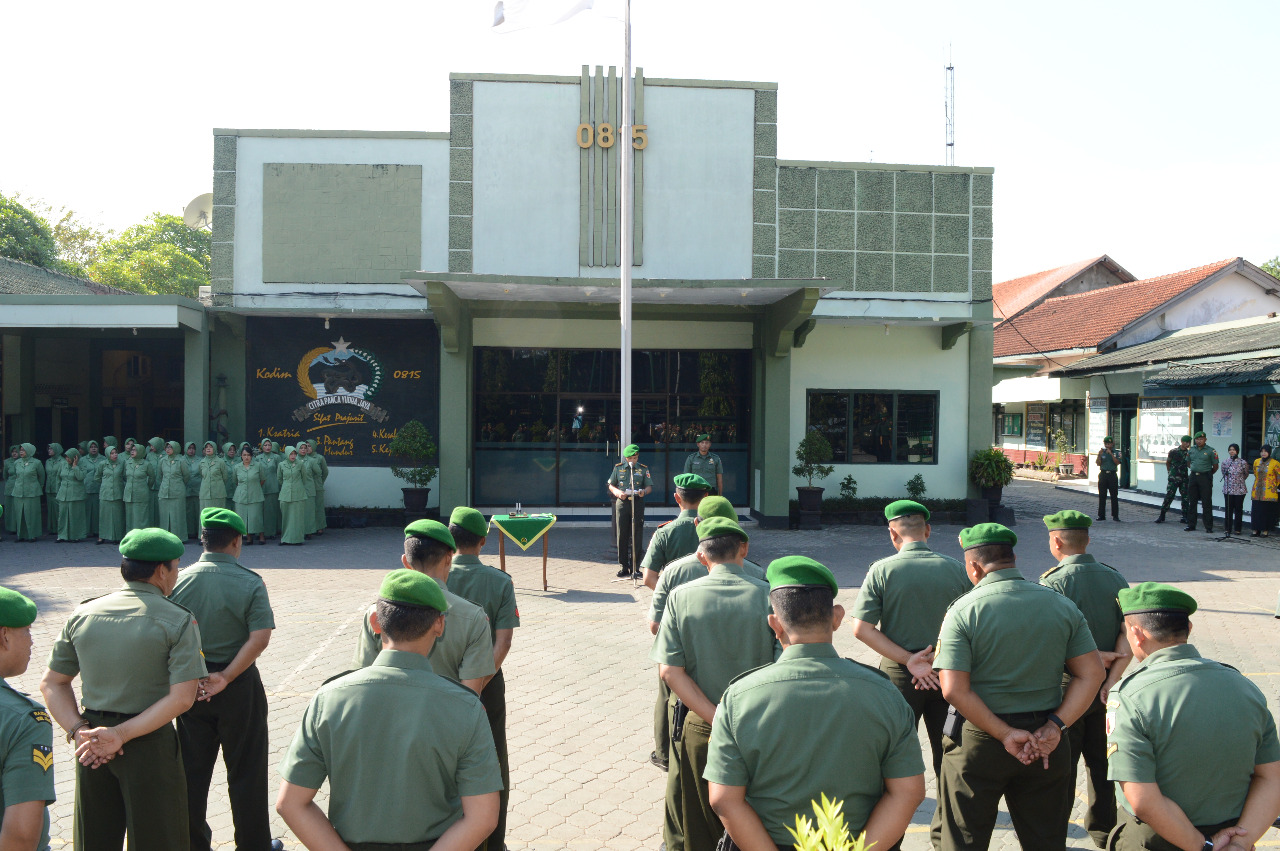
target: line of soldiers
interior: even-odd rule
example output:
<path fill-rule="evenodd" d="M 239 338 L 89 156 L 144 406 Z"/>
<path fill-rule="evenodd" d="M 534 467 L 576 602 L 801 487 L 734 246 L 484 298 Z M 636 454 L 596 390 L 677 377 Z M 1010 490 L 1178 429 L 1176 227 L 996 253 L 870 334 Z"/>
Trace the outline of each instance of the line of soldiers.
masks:
<path fill-rule="evenodd" d="M 180 572 L 185 542 L 164 528 L 133 529 L 120 541 L 122 589 L 78 605 L 54 645 L 40 687 L 46 706 L 0 684 L 0 848 L 48 849 L 48 804 L 54 802 L 52 721 L 62 727 L 77 756 L 73 841 L 76 849 L 119 851 L 124 840 L 140 851 L 211 849 L 212 834 L 205 818 L 209 788 L 219 748 L 226 764 L 235 846 L 246 851 L 281 849 L 282 841 L 269 836 L 267 700 L 255 662 L 268 645 L 275 623 L 264 580 L 238 562 L 249 529 L 237 512 L 211 506 L 200 513 L 202 556 Z M 447 525 L 425 519 L 407 526 L 401 568 L 386 574 L 358 641 L 357 669 L 331 679 L 317 691 L 279 768 L 283 781 L 275 809 L 308 848 L 501 850 L 504 846 L 509 773 L 506 759 L 505 690 L 501 669 L 519 620 L 511 578 L 479 560 L 489 525 L 478 511 L 459 506 Z M 0 677 L 20 676 L 29 664 L 36 604 L 16 591 L 0 588 Z M 311 802 L 326 777 L 331 782 L 327 816 Z M 381 650 L 362 653 L 371 636 Z"/>
<path fill-rule="evenodd" d="M 255 448 L 248 443 L 225 443 L 220 451 L 214 441 L 206 441 L 201 450 L 193 440 L 183 444 L 154 437 L 142 444 L 129 437 L 118 449 L 116 437 L 106 436 L 100 445 L 95 439 L 65 450 L 58 442 L 49 444 L 42 464 L 32 443 L 11 446 L 3 465 L 5 530 L 21 541 L 33 542 L 47 533 L 60 542 L 95 541 L 99 544 L 116 544 L 132 529 L 160 527 L 187 541 L 197 539 L 200 511 L 208 507 L 232 508 L 245 520 L 249 537 L 245 544 L 279 538 L 282 545 L 297 545 L 325 530 L 324 487 L 329 465 L 313 439 L 284 447 L 266 438 Z"/>
<path fill-rule="evenodd" d="M 1099 848 L 1250 848 L 1280 812 L 1280 750 L 1274 722 L 1259 689 L 1230 667 L 1201 658 L 1187 642 L 1195 601 L 1178 589 L 1154 582 L 1130 588 L 1121 573 L 1088 555 L 1090 516 L 1071 510 L 1044 517 L 1055 566 L 1033 584 L 1015 566 L 1016 534 L 997 523 L 962 530 L 963 563 L 930 550 L 929 510 L 910 499 L 893 502 L 884 510 L 895 554 L 872 565 L 852 611 L 854 636 L 881 655 L 880 671 L 838 657 L 831 642 L 846 613 L 834 600 L 839 587 L 828 568 L 802 555 L 776 559 L 765 572 L 747 560 L 749 540 L 733 508 L 698 476 L 679 476 L 675 482 L 681 516 L 657 529 L 644 562 L 646 584 L 655 590 L 648 623 L 660 679 L 652 762 L 667 771 L 663 841 L 666 851 L 791 848 L 796 820 L 824 795 L 842 804 L 847 826 L 876 847 L 897 848 L 926 790 L 916 726 L 924 719 L 939 793 L 930 835 L 935 849 L 988 848 L 1003 797 L 1023 848 L 1065 848 L 1078 761 L 1084 757 L 1088 794 L 1086 828 Z"/>

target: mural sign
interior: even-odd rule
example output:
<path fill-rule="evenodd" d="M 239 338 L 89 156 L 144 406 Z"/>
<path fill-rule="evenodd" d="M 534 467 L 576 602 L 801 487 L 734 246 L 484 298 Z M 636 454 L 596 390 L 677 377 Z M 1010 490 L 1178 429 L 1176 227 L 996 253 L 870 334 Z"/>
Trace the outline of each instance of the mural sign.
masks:
<path fill-rule="evenodd" d="M 1140 399 L 1138 428 L 1139 436 L 1138 460 L 1164 462 L 1170 450 L 1180 445 L 1181 436 L 1190 433 L 1191 416 L 1190 401 L 1187 397 L 1146 397 Z"/>

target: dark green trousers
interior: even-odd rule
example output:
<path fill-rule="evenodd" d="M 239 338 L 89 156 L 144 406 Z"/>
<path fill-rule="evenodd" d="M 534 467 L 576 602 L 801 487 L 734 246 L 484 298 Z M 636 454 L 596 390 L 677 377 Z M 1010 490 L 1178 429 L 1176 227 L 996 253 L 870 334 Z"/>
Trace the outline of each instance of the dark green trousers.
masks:
<path fill-rule="evenodd" d="M 680 741 L 671 754 L 672 765 L 678 760 L 680 764 L 678 773 L 669 771 L 666 795 L 670 811 L 673 800 L 677 801 L 681 819 L 684 851 L 714 851 L 724 831 L 724 826 L 709 804 L 708 785 L 701 775 L 707 761 L 711 724 L 690 711 L 685 720 Z"/>
<path fill-rule="evenodd" d="M 1112 851 L 1178 851 L 1178 847 L 1160 837 L 1149 825 L 1139 821 L 1125 809 L 1121 821 L 1111 833 L 1104 848 Z M 1209 837 L 1221 830 L 1235 825 L 1239 819 L 1234 819 L 1214 825 L 1197 826 L 1197 830 Z"/>
<path fill-rule="evenodd" d="M 940 777 L 943 753 L 942 732 L 949 706 L 943 697 L 940 689 L 926 690 L 918 690 L 913 687 L 911 674 L 903 665 L 882 657 L 879 667 L 890 679 L 900 692 L 912 710 L 917 727 L 923 717 L 932 754 L 935 779 Z"/>
<path fill-rule="evenodd" d="M 209 702 L 198 701 L 176 721 L 185 770 L 191 851 L 211 851 L 212 832 L 206 821 L 207 805 L 212 777 L 220 747 L 226 767 L 229 800 L 234 828 L 235 848 L 239 851 L 266 851 L 270 848 L 271 836 L 267 781 L 268 759 L 267 699 L 258 669 L 252 665 Z M 207 663 L 211 672 L 221 670 L 226 665 Z"/>
<path fill-rule="evenodd" d="M 120 851 L 127 834 L 130 851 L 190 851 L 189 838 L 186 781 L 176 731 L 172 725 L 166 725 L 151 733 L 128 742 L 121 754 L 99 768 L 87 768 L 77 762 L 73 838 L 75 851 Z M 132 716 L 85 710 L 84 719 L 96 726 L 113 726 Z"/>
<path fill-rule="evenodd" d="M 654 709 L 654 751 L 660 759 L 665 761 L 669 760 L 670 740 L 669 705 L 671 693 L 669 688 L 659 674 L 657 696 Z"/>
<path fill-rule="evenodd" d="M 1180 479 L 1168 480 L 1165 496 L 1161 506 L 1161 517 L 1163 517 L 1170 507 L 1176 494 L 1180 494 L 1180 506 L 1184 522 L 1189 517 L 1188 484 L 1186 480 Z"/>
<path fill-rule="evenodd" d="M 1065 738 L 1050 756 L 1048 770 L 1039 760 L 1026 766 L 1005 751 L 1003 744 L 966 720 L 959 741 L 944 736 L 944 751 L 934 828 L 940 827 L 940 846 L 943 851 L 985 851 L 989 846 L 1002 796 L 1005 800 L 1021 847 L 1027 851 L 1060 851 L 1064 849 L 1073 798 L 1071 747 Z M 1015 728 L 1034 731 L 1044 724 L 1048 713 L 1028 713 L 1000 716 Z"/>
<path fill-rule="evenodd" d="M 500 806 L 497 825 L 486 841 L 480 847 L 479 851 L 505 851 L 505 838 L 510 791 L 510 775 L 505 722 L 506 715 L 505 692 L 505 681 L 500 668 L 479 695 L 486 712 L 496 749 L 503 787 L 500 793 Z"/>
<path fill-rule="evenodd" d="M 1214 522 L 1213 513 L 1213 474 L 1207 472 L 1203 473 L 1191 472 L 1190 477 L 1188 496 L 1189 512 L 1187 518 L 1188 524 L 1192 529 L 1196 529 L 1197 521 L 1196 513 L 1199 507 L 1206 531 L 1212 531 Z"/>
<path fill-rule="evenodd" d="M 1105 848 L 1108 836 L 1117 823 L 1115 784 L 1107 779 L 1105 708 L 1099 699 L 1095 698 L 1087 711 L 1068 731 L 1073 759 L 1073 771 L 1078 769 L 1079 757 L 1083 757 L 1086 774 L 1087 804 L 1083 825 L 1099 848 Z"/>
<path fill-rule="evenodd" d="M 663 838 L 666 851 L 684 851 L 685 845 L 683 830 L 683 810 L 679 797 L 665 795 Z M 667 728 L 672 731 L 672 737 L 669 741 L 668 756 L 667 789 L 671 787 L 673 775 L 676 778 L 674 782 L 679 783 L 681 742 L 674 738 L 674 715 L 677 699 L 672 695 L 669 700 L 667 708 Z"/>

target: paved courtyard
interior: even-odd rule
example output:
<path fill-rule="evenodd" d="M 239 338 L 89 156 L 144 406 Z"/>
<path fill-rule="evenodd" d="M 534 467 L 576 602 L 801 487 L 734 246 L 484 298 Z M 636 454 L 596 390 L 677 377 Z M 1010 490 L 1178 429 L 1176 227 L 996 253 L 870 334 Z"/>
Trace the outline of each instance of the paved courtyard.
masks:
<path fill-rule="evenodd" d="M 522 622 L 506 664 L 512 783 L 508 844 L 511 849 L 655 849 L 659 846 L 664 775 L 646 761 L 652 747 L 651 712 L 656 682 L 646 621 L 650 591 L 615 580 L 607 529 L 553 529 L 548 592 L 540 589 L 540 546 L 514 558 L 508 546 L 508 567 L 515 579 Z M 260 666 L 271 706 L 272 796 L 279 787 L 274 770 L 308 700 L 322 681 L 348 668 L 362 610 L 369 604 L 383 572 L 398 566 L 402 534 L 385 529 L 336 530 L 302 548 L 247 547 L 242 561 L 266 578 L 278 625 Z M 1200 601 L 1192 639 L 1205 654 L 1239 668 L 1265 691 L 1274 712 L 1280 708 L 1280 669 L 1275 650 L 1279 623 L 1272 616 L 1280 586 L 1280 542 L 1221 541 L 1202 532 L 1185 532 L 1175 523 L 1154 526 L 1155 509 L 1124 505 L 1125 522 L 1097 524 L 1092 552 L 1123 571 L 1130 582 L 1157 580 L 1180 583 Z M 120 586 L 115 548 L 86 545 L 16 545 L 10 536 L 0 547 L 0 583 L 21 590 L 39 603 L 32 667 L 14 686 L 34 693 L 54 638 L 77 602 Z M 832 567 L 842 586 L 838 602 L 851 605 L 870 562 L 891 552 L 885 529 L 874 527 L 832 527 L 817 532 L 753 531 L 751 557 L 760 563 L 791 552 L 809 555 Z M 1006 503 L 1017 510 L 1020 567 L 1028 578 L 1052 566 L 1041 515 L 1067 507 L 1090 511 L 1093 498 L 1059 491 L 1044 483 L 1018 481 L 1006 489 Z M 53 847 L 70 847 L 74 785 L 70 748 L 55 734 L 58 802 L 52 808 Z M 219 775 L 209 806 L 216 847 L 233 848 L 224 781 Z M 928 791 L 903 847 L 926 850 L 935 791 L 931 777 Z M 842 654 L 873 664 L 876 660 L 845 626 L 835 640 Z M 934 548 L 958 556 L 957 526 L 934 527 Z M 1071 848 L 1093 847 L 1079 823 L 1081 787 L 1070 835 Z M 1003 848 L 1019 847 L 1005 816 L 994 841 Z M 287 848 L 301 848 L 272 813 Z M 497 564 L 497 540 L 491 537 L 485 559 Z M 1280 845 L 1280 834 L 1272 830 L 1260 845 Z"/>

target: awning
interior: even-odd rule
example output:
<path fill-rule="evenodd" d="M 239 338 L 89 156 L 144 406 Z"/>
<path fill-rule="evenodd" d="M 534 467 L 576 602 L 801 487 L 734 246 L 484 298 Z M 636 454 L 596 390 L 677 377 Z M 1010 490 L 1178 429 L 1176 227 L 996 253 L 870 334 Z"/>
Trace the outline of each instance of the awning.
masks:
<path fill-rule="evenodd" d="M 2 294 L 0 298 L 0 329 L 150 330 L 177 329 L 183 326 L 199 331 L 205 330 L 205 307 L 196 300 L 178 296 L 42 295 L 16 295 Z"/>
<path fill-rule="evenodd" d="M 1205 363 L 1172 365 L 1167 369 L 1144 380 L 1143 389 L 1188 395 L 1250 395 L 1280 392 L 1280 356 Z"/>

